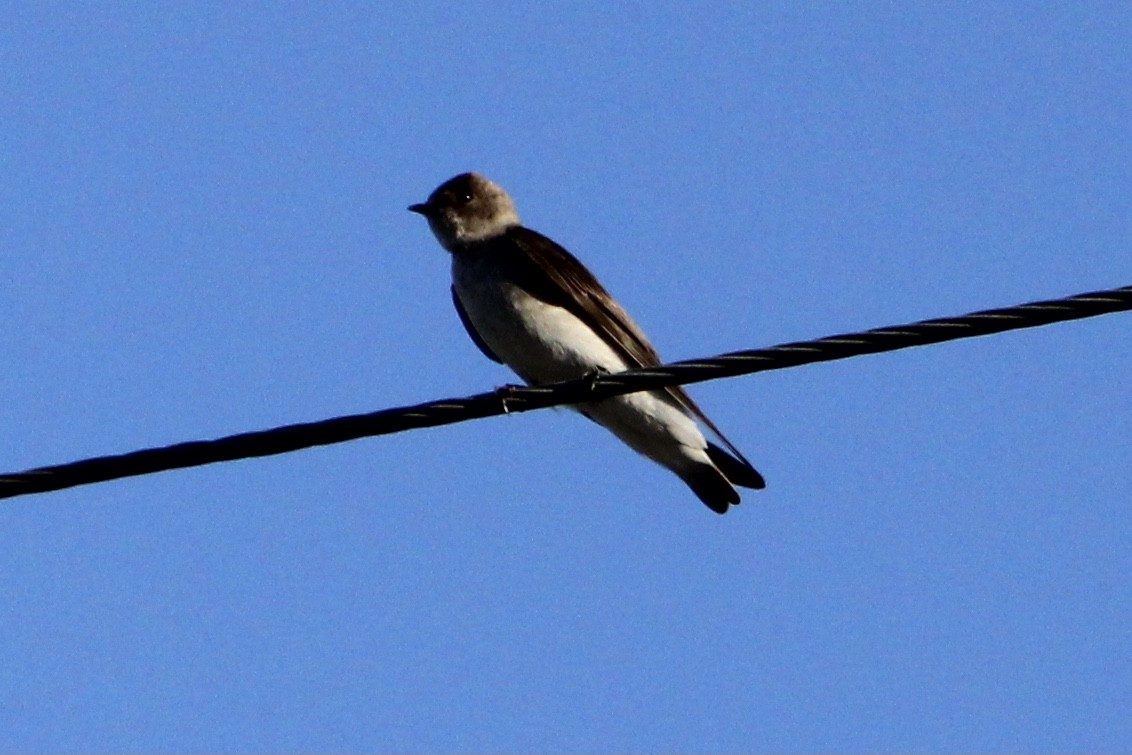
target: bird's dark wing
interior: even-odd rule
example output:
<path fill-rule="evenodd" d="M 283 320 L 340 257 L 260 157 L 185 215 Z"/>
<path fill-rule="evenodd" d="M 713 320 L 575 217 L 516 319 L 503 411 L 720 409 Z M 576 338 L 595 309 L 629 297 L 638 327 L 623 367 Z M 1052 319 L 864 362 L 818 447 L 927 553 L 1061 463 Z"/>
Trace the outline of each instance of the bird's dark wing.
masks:
<path fill-rule="evenodd" d="M 643 332 L 594 277 L 573 255 L 552 240 L 527 228 L 517 226 L 507 230 L 507 253 L 512 256 L 508 267 L 519 275 L 519 285 L 536 297 L 551 304 L 565 308 L 592 328 L 633 367 L 659 366 L 661 360 Z"/>
<path fill-rule="evenodd" d="M 498 363 L 502 364 L 503 362 L 490 348 L 479 335 L 467 314 L 465 309 L 461 302 L 454 286 L 451 289 L 451 295 L 454 306 L 461 322 L 472 341 L 486 357 Z"/>
<path fill-rule="evenodd" d="M 662 360 L 641 329 L 586 268 L 572 254 L 549 238 L 522 226 L 514 226 L 505 233 L 510 244 L 502 245 L 498 250 L 511 256 L 509 267 L 519 278 L 518 283 L 531 294 L 548 303 L 565 308 L 592 328 L 632 367 L 657 367 Z M 743 464 L 754 471 L 750 463 L 703 412 L 679 385 L 664 389 L 674 404 L 681 406 L 703 422 Z"/>

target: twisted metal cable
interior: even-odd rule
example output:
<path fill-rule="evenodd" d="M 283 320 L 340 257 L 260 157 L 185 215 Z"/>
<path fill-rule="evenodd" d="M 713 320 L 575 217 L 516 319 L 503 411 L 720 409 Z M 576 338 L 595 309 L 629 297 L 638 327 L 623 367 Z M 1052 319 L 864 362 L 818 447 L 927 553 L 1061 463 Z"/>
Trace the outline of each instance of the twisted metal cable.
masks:
<path fill-rule="evenodd" d="M 668 364 L 661 367 L 590 376 L 582 379 L 536 387 L 511 386 L 491 392 L 229 436 L 213 440 L 189 442 L 0 475 L 0 499 L 211 463 L 280 454 L 305 448 L 565 404 L 599 400 L 621 394 L 774 370 L 967 338 L 1132 310 L 1132 285 L 1121 288 L 913 323 L 876 329 Z"/>

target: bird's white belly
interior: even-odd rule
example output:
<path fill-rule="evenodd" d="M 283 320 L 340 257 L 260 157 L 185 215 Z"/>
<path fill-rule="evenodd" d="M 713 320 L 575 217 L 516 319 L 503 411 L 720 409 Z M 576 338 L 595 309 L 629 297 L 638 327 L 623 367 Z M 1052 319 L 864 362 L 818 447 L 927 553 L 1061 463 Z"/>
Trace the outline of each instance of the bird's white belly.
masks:
<path fill-rule="evenodd" d="M 595 332 L 568 310 L 545 303 L 510 282 L 498 280 L 475 267 L 453 264 L 453 277 L 457 294 L 478 334 L 498 357 L 528 383 L 537 384 L 578 378 L 594 370 L 613 372 L 626 369 L 627 365 L 620 355 Z"/>
<path fill-rule="evenodd" d="M 461 303 L 480 337 L 498 357 L 528 383 L 539 384 L 579 378 L 595 370 L 615 372 L 627 369 L 626 361 L 597 333 L 568 310 L 542 302 L 510 282 L 501 280 L 481 268 L 453 260 L 453 281 Z M 637 451 L 669 468 L 680 469 L 692 461 L 700 463 L 706 460 L 706 442 L 695 421 L 661 394 L 643 392 L 616 397 L 578 407 Z"/>

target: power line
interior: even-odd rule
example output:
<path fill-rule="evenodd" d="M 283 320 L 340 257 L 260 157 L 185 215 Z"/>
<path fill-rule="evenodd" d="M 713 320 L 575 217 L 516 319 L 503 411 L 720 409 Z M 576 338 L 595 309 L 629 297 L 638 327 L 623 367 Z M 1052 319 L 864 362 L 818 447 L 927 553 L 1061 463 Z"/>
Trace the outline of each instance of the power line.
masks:
<path fill-rule="evenodd" d="M 1115 289 L 925 321 L 727 354 L 620 373 L 596 375 L 578 380 L 537 387 L 509 387 L 486 393 L 234 435 L 213 440 L 189 442 L 0 475 L 0 499 L 218 462 L 280 454 L 305 448 L 559 405 L 599 400 L 621 394 L 786 368 L 973 337 L 1132 310 L 1132 286 Z"/>

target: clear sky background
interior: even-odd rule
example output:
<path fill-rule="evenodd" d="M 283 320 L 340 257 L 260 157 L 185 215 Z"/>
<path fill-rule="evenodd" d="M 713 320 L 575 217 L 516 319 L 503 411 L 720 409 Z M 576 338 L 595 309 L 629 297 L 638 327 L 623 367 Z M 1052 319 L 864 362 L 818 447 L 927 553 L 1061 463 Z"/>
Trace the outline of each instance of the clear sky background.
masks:
<path fill-rule="evenodd" d="M 515 378 L 475 350 L 450 307 L 447 257 L 408 206 L 455 173 L 478 169 L 512 192 L 525 223 L 559 240 L 594 270 L 672 360 L 1132 284 L 1132 13 L 1126 3 L 800 4 L 555 4 L 7 3 L 0 26 L 0 467 L 5 471 L 488 390 Z M 525 414 L 5 501 L 0 506 L 0 751 L 1129 751 L 1132 741 L 1132 314 L 1116 316 L 701 385 L 692 393 L 766 476 L 769 486 L 723 518 L 708 512 L 680 482 L 567 410 Z"/>

